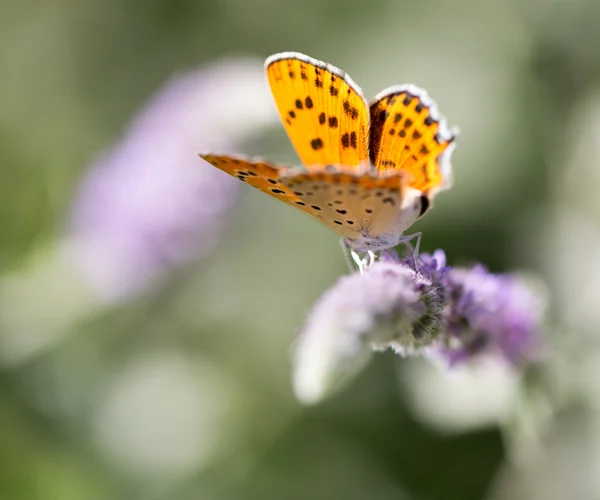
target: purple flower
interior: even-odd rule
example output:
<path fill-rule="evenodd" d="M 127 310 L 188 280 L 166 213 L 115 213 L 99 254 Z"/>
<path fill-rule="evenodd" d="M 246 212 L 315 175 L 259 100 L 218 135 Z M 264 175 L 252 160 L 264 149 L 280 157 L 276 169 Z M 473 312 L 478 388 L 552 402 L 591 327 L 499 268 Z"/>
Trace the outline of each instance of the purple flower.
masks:
<path fill-rule="evenodd" d="M 309 403 L 316 402 L 340 386 L 364 366 L 373 351 L 391 347 L 403 354 L 417 352 L 422 348 L 431 344 L 438 336 L 442 327 L 443 291 L 434 280 L 424 275 L 417 274 L 410 266 L 397 263 L 376 262 L 363 274 L 356 273 L 343 277 L 329 290 L 324 294 L 314 307 L 297 341 L 294 359 L 294 383 L 296 395 L 302 402 Z"/>
<path fill-rule="evenodd" d="M 532 290 L 521 278 L 515 275 L 495 275 L 490 273 L 482 266 L 478 265 L 470 269 L 454 269 L 447 275 L 446 284 L 450 300 L 445 313 L 446 331 L 438 353 L 452 365 L 463 362 L 482 356 L 492 356 L 516 365 L 535 359 L 540 350 L 540 333 L 544 310 L 543 298 Z"/>
<path fill-rule="evenodd" d="M 146 106 L 130 125 L 119 144 L 96 159 L 84 177 L 72 207 L 68 239 L 74 261 L 96 293 L 110 301 L 123 299 L 144 291 L 168 270 L 209 254 L 218 241 L 228 214 L 237 199 L 238 181 L 198 159 L 195 153 L 200 150 L 234 151 L 240 143 L 277 118 L 265 83 L 262 62 L 250 59 L 227 61 L 173 78 Z"/>
<path fill-rule="evenodd" d="M 419 354 L 442 359 L 452 365 L 486 356 L 517 364 L 533 359 L 540 346 L 539 335 L 543 313 L 543 301 L 517 276 L 493 275 L 480 265 L 469 269 L 453 269 L 447 266 L 444 251 L 438 250 L 431 255 L 421 254 L 416 271 L 413 258 L 403 259 L 393 252 L 383 252 L 375 263 L 362 274 L 355 273 L 340 279 L 314 306 L 296 344 L 294 363 L 294 386 L 297 397 L 304 403 L 315 403 L 340 387 L 363 367 L 374 350 L 392 349 L 402 356 Z"/>

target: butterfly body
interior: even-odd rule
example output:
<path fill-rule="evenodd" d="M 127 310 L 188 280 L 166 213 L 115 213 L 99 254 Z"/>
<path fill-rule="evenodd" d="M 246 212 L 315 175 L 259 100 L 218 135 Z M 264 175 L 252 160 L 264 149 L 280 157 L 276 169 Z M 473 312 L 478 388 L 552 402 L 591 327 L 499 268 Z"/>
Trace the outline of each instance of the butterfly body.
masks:
<path fill-rule="evenodd" d="M 284 126 L 301 160 L 303 168 L 291 168 L 260 161 L 221 155 L 201 154 L 202 158 L 222 170 L 274 197 L 303 211 L 342 236 L 351 248 L 357 251 L 374 251 L 392 247 L 406 239 L 402 233 L 426 212 L 434 195 L 451 184 L 450 157 L 456 132 L 447 129 L 436 108 L 425 92 L 411 85 L 392 87 L 377 95 L 369 105 L 359 87 L 340 69 L 298 53 L 287 52 L 271 56 L 265 63 L 268 80 Z"/>

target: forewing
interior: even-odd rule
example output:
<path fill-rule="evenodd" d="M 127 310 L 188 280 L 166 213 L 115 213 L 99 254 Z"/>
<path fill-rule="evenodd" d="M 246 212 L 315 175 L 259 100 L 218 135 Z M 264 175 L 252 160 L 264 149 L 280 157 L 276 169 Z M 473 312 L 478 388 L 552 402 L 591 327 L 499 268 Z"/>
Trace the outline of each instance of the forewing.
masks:
<path fill-rule="evenodd" d="M 302 54 L 289 52 L 272 55 L 265 63 L 267 76 L 276 105 L 287 133 L 303 165 L 310 169 L 330 165 L 344 165 L 352 167 L 359 171 L 367 169 L 369 157 L 368 150 L 368 128 L 369 114 L 368 105 L 359 87 L 340 69 Z"/>
<path fill-rule="evenodd" d="M 209 163 L 223 171 L 254 187 L 267 194 L 298 208 L 303 209 L 304 205 L 301 199 L 295 195 L 280 181 L 280 173 L 288 168 L 261 161 L 254 161 L 237 157 L 225 155 L 199 154 L 200 157 Z"/>

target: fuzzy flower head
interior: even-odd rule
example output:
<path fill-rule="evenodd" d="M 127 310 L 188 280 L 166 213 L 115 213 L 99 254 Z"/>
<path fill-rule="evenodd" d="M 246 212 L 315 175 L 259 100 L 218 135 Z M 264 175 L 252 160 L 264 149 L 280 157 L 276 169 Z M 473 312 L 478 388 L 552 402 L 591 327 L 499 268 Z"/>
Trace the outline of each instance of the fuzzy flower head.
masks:
<path fill-rule="evenodd" d="M 392 252 L 383 252 L 375 263 L 363 273 L 355 273 L 342 278 L 322 296 L 313 308 L 295 345 L 293 383 L 298 400 L 313 404 L 338 389 L 361 369 L 371 357 L 372 352 L 391 348 L 400 356 L 418 355 L 441 359 L 451 365 L 474 360 L 486 355 L 516 364 L 534 358 L 538 348 L 543 309 L 539 296 L 522 280 L 515 276 L 493 275 L 480 265 L 470 269 L 453 269 L 446 265 L 445 253 L 439 250 L 431 254 L 421 254 L 415 267 L 414 259 L 402 259 Z"/>
<path fill-rule="evenodd" d="M 325 293 L 313 308 L 296 344 L 294 360 L 294 384 L 296 395 L 302 402 L 311 403 L 319 400 L 349 379 L 365 365 L 373 351 L 391 347 L 401 354 L 413 354 L 433 343 L 438 336 L 442 327 L 443 293 L 432 278 L 417 274 L 410 266 L 386 262 L 376 262 L 363 274 L 356 273 L 342 278 L 329 290 Z"/>

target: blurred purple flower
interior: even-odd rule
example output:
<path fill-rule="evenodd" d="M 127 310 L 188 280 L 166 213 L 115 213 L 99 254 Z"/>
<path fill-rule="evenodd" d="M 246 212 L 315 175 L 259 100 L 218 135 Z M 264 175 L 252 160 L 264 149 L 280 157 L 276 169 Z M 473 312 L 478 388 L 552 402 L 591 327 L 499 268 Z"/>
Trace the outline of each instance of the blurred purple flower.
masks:
<path fill-rule="evenodd" d="M 227 61 L 173 78 L 146 106 L 130 125 L 119 145 L 101 155 L 92 165 L 82 181 L 72 209 L 68 238 L 73 258 L 96 293 L 108 300 L 120 300 L 144 291 L 167 270 L 207 255 L 216 245 L 228 213 L 237 199 L 238 181 L 198 159 L 195 152 L 210 150 L 233 153 L 239 144 L 276 119 L 275 110 L 265 82 L 262 62 L 251 59 L 240 59 Z"/>
<path fill-rule="evenodd" d="M 355 273 L 340 279 L 314 306 L 297 341 L 294 361 L 294 384 L 297 397 L 304 403 L 314 403 L 338 388 L 362 368 L 373 350 L 392 349 L 401 356 L 419 354 L 442 359 L 451 365 L 476 359 L 485 355 L 516 364 L 533 359 L 538 349 L 544 302 L 517 276 L 493 275 L 480 265 L 469 269 L 453 269 L 447 266 L 444 251 L 438 250 L 433 255 L 421 254 L 416 272 L 412 258 L 405 260 L 392 252 L 383 252 L 375 263 L 362 274 Z"/>

